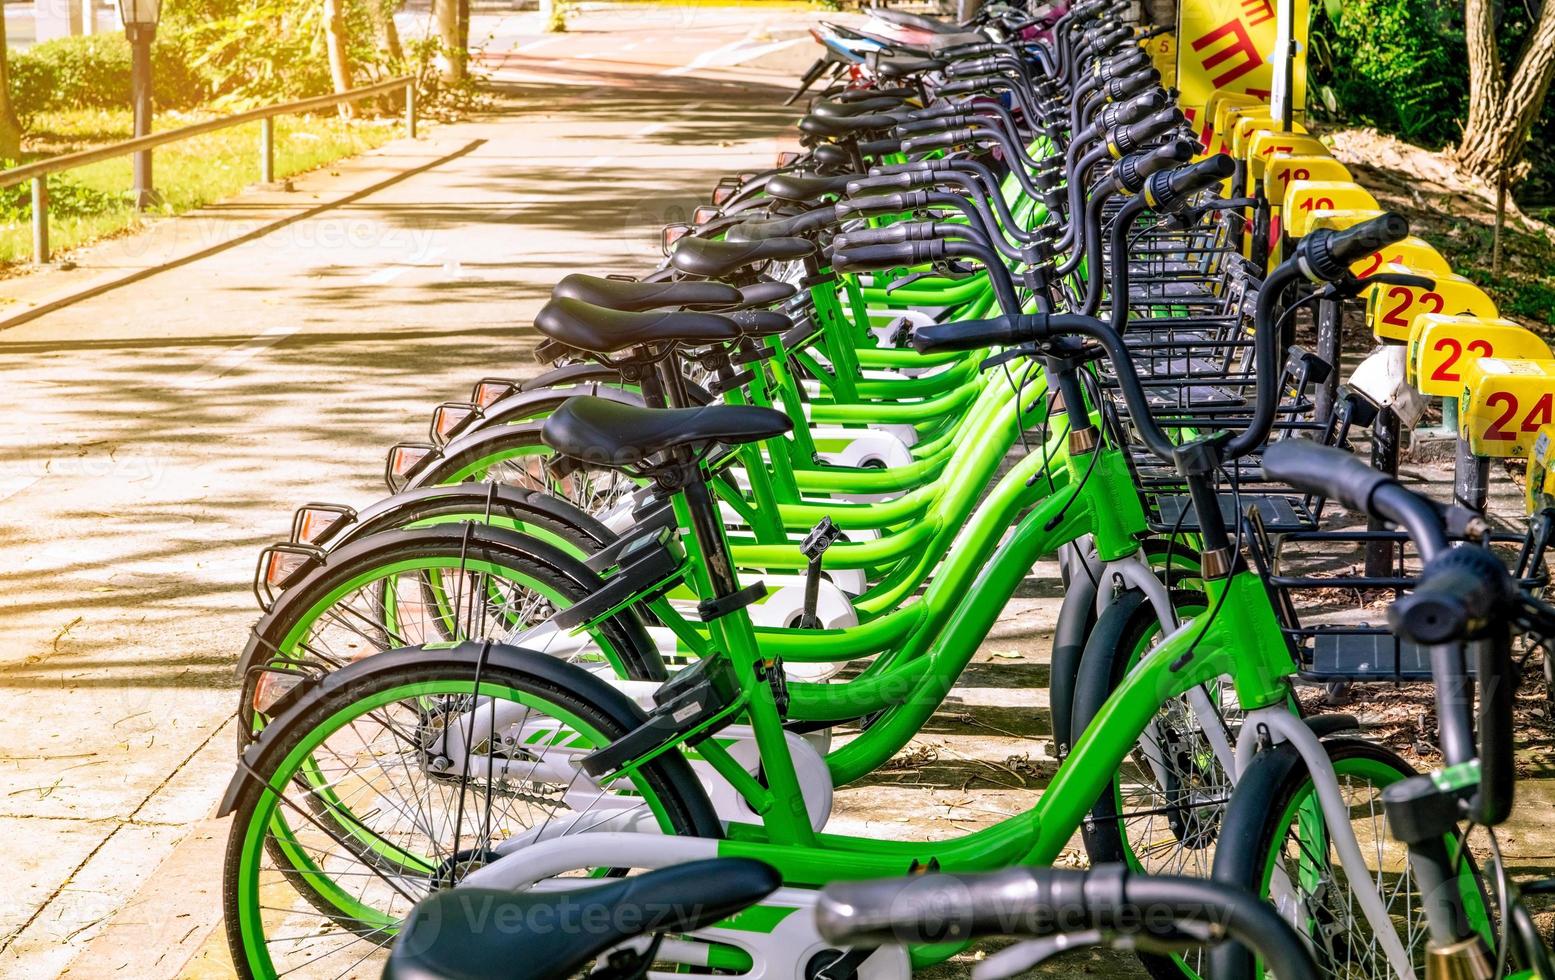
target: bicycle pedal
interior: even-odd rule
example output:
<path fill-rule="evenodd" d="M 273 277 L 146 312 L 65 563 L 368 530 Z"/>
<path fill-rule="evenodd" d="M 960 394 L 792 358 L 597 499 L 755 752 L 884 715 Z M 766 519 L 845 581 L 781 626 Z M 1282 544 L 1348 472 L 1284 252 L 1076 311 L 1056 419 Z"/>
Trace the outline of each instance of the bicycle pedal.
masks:
<path fill-rule="evenodd" d="M 618 740 L 583 757 L 579 765 L 588 776 L 599 778 L 615 771 L 632 760 L 638 759 L 682 739 L 694 745 L 723 726 L 710 724 L 722 716 L 728 719 L 742 702 L 742 692 L 731 661 L 721 653 L 702 659 L 676 674 L 653 694 L 655 706 L 642 724 Z"/>
<path fill-rule="evenodd" d="M 824 517 L 810 531 L 800 546 L 800 552 L 810 562 L 816 562 L 826 550 L 841 537 L 842 532 L 829 517 Z"/>

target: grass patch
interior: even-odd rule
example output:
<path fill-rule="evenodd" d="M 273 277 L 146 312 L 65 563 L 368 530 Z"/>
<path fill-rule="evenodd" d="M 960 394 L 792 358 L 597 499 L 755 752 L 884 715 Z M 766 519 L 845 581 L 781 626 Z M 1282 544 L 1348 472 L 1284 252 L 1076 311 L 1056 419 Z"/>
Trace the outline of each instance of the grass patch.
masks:
<path fill-rule="evenodd" d="M 153 184 L 163 198 L 152 216 L 181 213 L 231 196 L 259 180 L 260 123 L 254 122 L 164 146 L 153 151 Z M 392 118 L 343 121 L 333 114 L 276 117 L 276 178 L 296 175 L 386 143 L 402 134 L 402 123 Z M 113 199 L 110 206 L 95 213 L 68 215 L 50 207 L 50 247 L 56 253 L 137 227 L 144 219 L 131 205 L 132 157 L 125 156 L 75 169 L 49 178 Z M 36 118 L 29 131 L 24 162 L 130 138 L 133 118 L 128 110 L 78 109 L 47 113 Z M 12 212 L 0 227 L 0 265 L 13 265 L 31 260 L 31 231 L 27 214 Z M 171 129 L 213 117 L 218 113 L 166 113 L 154 121 L 156 131 Z"/>
<path fill-rule="evenodd" d="M 1503 232 L 1503 262 L 1500 277 L 1492 274 L 1493 228 L 1475 222 L 1457 221 L 1447 228 L 1435 227 L 1417 228 L 1416 232 L 1451 261 L 1453 270 L 1487 291 L 1502 315 L 1524 322 L 1544 337 L 1551 337 L 1551 324 L 1555 324 L 1555 246 L 1542 235 L 1524 233 L 1507 226 Z"/>

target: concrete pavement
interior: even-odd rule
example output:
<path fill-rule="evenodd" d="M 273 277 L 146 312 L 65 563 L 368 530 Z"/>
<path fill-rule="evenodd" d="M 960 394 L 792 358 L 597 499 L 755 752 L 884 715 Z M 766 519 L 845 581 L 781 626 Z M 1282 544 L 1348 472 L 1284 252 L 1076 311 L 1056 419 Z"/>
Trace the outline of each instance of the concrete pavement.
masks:
<path fill-rule="evenodd" d="M 530 320 L 557 279 L 571 271 L 642 271 L 658 260 L 658 227 L 685 218 L 723 173 L 766 166 L 791 142 L 794 111 L 779 105 L 813 55 L 804 29 L 818 15 L 788 10 L 651 7 L 583 10 L 565 36 L 540 35 L 536 15 L 478 15 L 497 97 L 492 111 L 296 180 L 292 190 L 264 189 L 75 256 L 77 267 L 0 283 L 0 637 L 0 830 L 10 846 L 12 874 L 0 901 L 0 976 L 224 977 L 231 974 L 220 929 L 220 865 L 227 826 L 211 816 L 232 768 L 233 662 L 257 613 L 248 589 L 259 547 L 285 534 L 293 507 L 316 498 L 360 505 L 380 497 L 383 453 L 393 441 L 421 437 L 430 408 L 487 373 L 532 373 Z M 1053 568 L 1038 567 L 942 711 L 901 761 L 839 796 L 834 828 L 879 836 L 946 836 L 983 826 L 1029 805 L 1051 772 L 1045 725 L 1046 654 L 1059 595 Z M 1549 836 L 1534 817 L 1517 830 L 1518 859 L 1549 862 Z M 1131 960 L 1065 961 L 1064 972 L 1139 975 Z M 96 296 L 40 312 L 89 285 Z"/>
<path fill-rule="evenodd" d="M 777 106 L 808 57 L 807 12 L 670 7 L 576 13 L 568 35 L 541 36 L 536 14 L 475 24 L 503 34 L 504 50 L 487 47 L 496 100 L 491 112 L 296 180 L 293 191 L 264 190 L 73 257 L 78 268 L 0 282 L 0 320 L 92 283 L 107 290 L 0 332 L 0 401 L 7 421 L 0 449 L 0 688 L 0 824 L 13 867 L 0 902 L 0 976 L 160 976 L 224 969 L 218 929 L 221 826 L 206 822 L 232 769 L 233 662 L 257 613 L 248 590 L 258 547 L 285 534 L 292 508 L 315 497 L 362 504 L 380 495 L 383 452 L 393 442 L 421 434 L 430 408 L 490 371 L 532 372 L 530 319 L 556 280 L 570 271 L 644 271 L 656 259 L 659 226 L 686 216 L 722 173 L 770 165 L 794 114 Z"/>

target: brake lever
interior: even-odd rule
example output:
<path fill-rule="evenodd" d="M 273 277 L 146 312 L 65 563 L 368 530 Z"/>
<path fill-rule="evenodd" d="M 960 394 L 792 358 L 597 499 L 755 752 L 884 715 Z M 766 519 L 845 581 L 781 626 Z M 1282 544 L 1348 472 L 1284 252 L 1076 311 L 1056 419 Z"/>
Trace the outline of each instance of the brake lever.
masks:
<path fill-rule="evenodd" d="M 1428 291 L 1435 288 L 1436 282 L 1432 278 L 1399 273 L 1380 272 L 1361 278 L 1346 274 L 1345 278 L 1325 285 L 1318 292 L 1323 299 L 1342 299 L 1355 297 L 1365 290 L 1377 285 L 1395 285 L 1423 289 Z"/>
<path fill-rule="evenodd" d="M 1024 941 L 991 954 L 973 966 L 972 980 L 1001 980 L 1029 971 L 1044 962 L 1071 949 L 1099 946 L 1106 942 L 1106 936 L 1098 929 L 1066 932 Z"/>

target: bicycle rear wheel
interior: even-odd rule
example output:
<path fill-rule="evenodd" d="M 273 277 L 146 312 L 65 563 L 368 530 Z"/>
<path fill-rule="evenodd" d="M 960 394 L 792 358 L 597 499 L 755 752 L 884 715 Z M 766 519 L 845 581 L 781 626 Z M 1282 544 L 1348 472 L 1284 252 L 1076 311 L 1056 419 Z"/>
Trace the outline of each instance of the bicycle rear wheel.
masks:
<path fill-rule="evenodd" d="M 245 771 L 228 808 L 235 814 L 225 855 L 224 908 L 229 949 L 244 977 L 376 975 L 404 916 L 421 896 L 456 883 L 506 847 L 518 847 L 540 835 L 561 836 L 626 823 L 657 833 L 719 837 L 720 825 L 703 789 L 682 757 L 669 753 L 601 789 L 576 769 L 577 758 L 622 736 L 642 722 L 643 715 L 626 697 L 575 666 L 514 648 L 465 643 L 454 648 L 395 650 L 328 675 L 270 727 L 244 764 Z"/>

